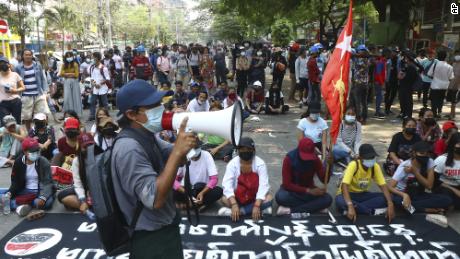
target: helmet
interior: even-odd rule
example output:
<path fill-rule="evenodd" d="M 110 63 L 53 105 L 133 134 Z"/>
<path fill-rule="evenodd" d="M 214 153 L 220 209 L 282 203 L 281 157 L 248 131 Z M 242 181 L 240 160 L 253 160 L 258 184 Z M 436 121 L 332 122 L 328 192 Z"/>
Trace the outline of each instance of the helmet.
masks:
<path fill-rule="evenodd" d="M 141 45 L 136 48 L 137 52 L 145 52 L 145 50 L 144 46 Z"/>
<path fill-rule="evenodd" d="M 320 43 L 315 43 L 313 46 L 317 47 L 319 49 L 324 49 L 324 46 Z"/>
<path fill-rule="evenodd" d="M 315 46 L 311 46 L 313 47 L 310 47 L 309 52 L 312 53 L 318 53 L 319 52 L 319 48 Z"/>
<path fill-rule="evenodd" d="M 369 51 L 365 45 L 363 44 L 359 45 L 356 49 L 356 51 L 364 51 L 368 52 Z"/>

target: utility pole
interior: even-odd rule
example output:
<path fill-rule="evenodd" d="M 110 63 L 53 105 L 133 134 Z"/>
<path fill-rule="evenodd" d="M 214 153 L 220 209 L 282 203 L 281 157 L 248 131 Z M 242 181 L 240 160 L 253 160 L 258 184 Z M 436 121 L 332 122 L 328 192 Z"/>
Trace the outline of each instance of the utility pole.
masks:
<path fill-rule="evenodd" d="M 97 27 L 98 34 L 98 38 L 101 50 L 102 52 L 102 48 L 104 44 L 103 37 L 103 28 L 104 26 L 102 16 L 102 0 L 98 0 L 97 6 L 98 14 L 98 29 Z"/>
<path fill-rule="evenodd" d="M 110 4 L 110 0 L 104 0 L 106 1 L 106 5 L 107 23 L 108 39 L 107 43 L 109 48 L 111 48 L 113 46 L 112 37 L 112 26 L 111 21 Z"/>

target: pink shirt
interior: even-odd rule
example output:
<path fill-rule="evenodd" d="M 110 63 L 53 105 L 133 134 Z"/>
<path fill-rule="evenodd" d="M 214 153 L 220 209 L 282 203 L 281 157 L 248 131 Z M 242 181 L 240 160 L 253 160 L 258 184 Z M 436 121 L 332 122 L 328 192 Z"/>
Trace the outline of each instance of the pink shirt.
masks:
<path fill-rule="evenodd" d="M 161 57 L 157 58 L 157 66 L 159 70 L 165 72 L 170 70 L 170 63 L 169 58 L 163 56 L 159 56 Z"/>

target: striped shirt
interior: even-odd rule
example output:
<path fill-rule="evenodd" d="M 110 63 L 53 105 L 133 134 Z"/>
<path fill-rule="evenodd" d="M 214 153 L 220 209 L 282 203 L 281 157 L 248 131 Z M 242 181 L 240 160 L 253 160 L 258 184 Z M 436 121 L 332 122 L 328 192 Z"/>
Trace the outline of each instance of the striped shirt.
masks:
<path fill-rule="evenodd" d="M 35 75 L 35 71 L 33 66 L 28 67 L 24 66 L 24 81 L 25 91 L 23 92 L 23 96 L 36 96 L 39 94 L 37 84 L 37 80 Z"/>

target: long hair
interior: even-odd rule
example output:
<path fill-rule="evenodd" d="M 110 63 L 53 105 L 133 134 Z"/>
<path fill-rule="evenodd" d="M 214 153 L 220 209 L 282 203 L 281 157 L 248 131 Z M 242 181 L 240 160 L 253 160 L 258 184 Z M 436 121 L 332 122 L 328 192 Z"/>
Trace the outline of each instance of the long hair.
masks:
<path fill-rule="evenodd" d="M 448 166 L 453 166 L 454 160 L 454 153 L 455 145 L 458 143 L 460 143 L 460 133 L 456 132 L 458 133 L 453 134 L 448 142 L 447 147 L 447 157 L 445 165 Z"/>
<path fill-rule="evenodd" d="M 75 60 L 75 56 L 74 59 L 70 62 L 67 61 L 67 57 L 72 56 L 73 58 L 73 53 L 69 51 L 67 53 L 66 51 L 64 58 L 63 57 L 64 64 L 64 68 L 66 69 L 70 68 L 74 66 L 76 61 Z"/>

